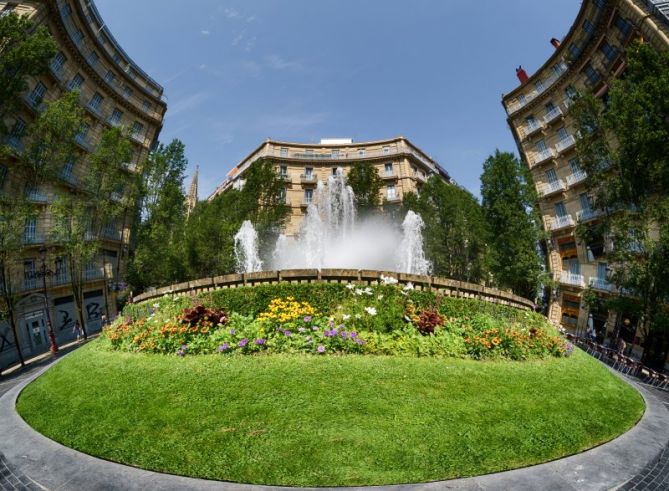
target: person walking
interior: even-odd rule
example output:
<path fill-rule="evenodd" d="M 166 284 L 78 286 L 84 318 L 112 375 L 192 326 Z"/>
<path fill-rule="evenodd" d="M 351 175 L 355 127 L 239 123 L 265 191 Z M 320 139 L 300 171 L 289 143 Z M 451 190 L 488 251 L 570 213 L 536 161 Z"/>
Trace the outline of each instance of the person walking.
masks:
<path fill-rule="evenodd" d="M 83 329 L 78 320 L 74 322 L 73 332 L 76 336 L 76 338 L 77 342 L 81 342 L 81 341 L 83 337 Z"/>

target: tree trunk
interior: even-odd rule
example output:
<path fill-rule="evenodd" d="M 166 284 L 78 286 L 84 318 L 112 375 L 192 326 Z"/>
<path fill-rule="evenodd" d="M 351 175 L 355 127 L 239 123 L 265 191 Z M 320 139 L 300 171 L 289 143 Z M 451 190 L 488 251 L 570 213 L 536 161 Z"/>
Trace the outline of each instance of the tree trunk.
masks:
<path fill-rule="evenodd" d="M 2 283 L 5 303 L 6 303 L 10 321 L 10 325 L 14 338 L 19 359 L 21 367 L 25 367 L 25 361 L 21 350 L 14 313 L 13 297 L 11 294 L 11 289 L 4 264 L 0 266 L 2 269 Z"/>

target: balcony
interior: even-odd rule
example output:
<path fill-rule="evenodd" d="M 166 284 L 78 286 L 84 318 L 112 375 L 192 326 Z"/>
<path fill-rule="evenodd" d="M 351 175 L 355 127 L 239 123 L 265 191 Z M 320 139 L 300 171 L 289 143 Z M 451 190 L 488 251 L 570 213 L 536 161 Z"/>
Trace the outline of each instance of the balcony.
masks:
<path fill-rule="evenodd" d="M 100 105 L 97 105 L 90 103 L 87 106 L 88 110 L 92 112 L 93 114 L 102 119 L 105 119 L 101 108 Z"/>
<path fill-rule="evenodd" d="M 551 159 L 555 156 L 553 149 L 547 148 L 541 151 L 535 153 L 531 157 L 531 167 L 535 166 Z"/>
<path fill-rule="evenodd" d="M 315 184 L 317 181 L 316 175 L 312 173 L 313 174 L 302 174 L 300 175 L 300 179 L 301 183 L 306 184 Z"/>
<path fill-rule="evenodd" d="M 422 183 L 425 183 L 427 180 L 427 176 L 423 173 L 417 172 L 413 174 L 413 178 Z"/>
<path fill-rule="evenodd" d="M 5 143 L 17 152 L 22 152 L 24 149 L 24 145 L 21 140 L 23 138 L 20 136 L 14 135 L 10 135 L 5 139 Z"/>
<path fill-rule="evenodd" d="M 400 196 L 399 196 L 395 194 L 391 195 L 392 194 L 387 194 L 385 198 L 385 200 L 389 203 L 399 203 L 401 200 Z"/>
<path fill-rule="evenodd" d="M 24 291 L 34 290 L 38 288 L 37 284 L 37 280 L 34 278 L 24 278 L 22 288 L 23 292 Z"/>
<path fill-rule="evenodd" d="M 52 63 L 49 68 L 52 74 L 59 82 L 63 82 L 65 77 L 62 65 L 60 67 L 54 66 Z"/>
<path fill-rule="evenodd" d="M 115 229 L 107 229 L 103 231 L 103 238 L 106 239 L 116 241 L 121 241 L 122 237 L 122 235 L 121 230 Z"/>
<path fill-rule="evenodd" d="M 58 273 L 60 274 L 55 274 L 52 278 L 52 285 L 54 286 L 58 286 L 68 284 L 70 283 L 70 276 L 67 274 L 62 274 Z"/>
<path fill-rule="evenodd" d="M 559 71 L 555 71 L 545 79 L 542 82 L 543 87 L 540 89 L 536 89 L 524 94 L 525 96 L 523 100 L 519 100 L 517 99 L 511 102 L 507 106 L 507 114 L 510 115 L 516 112 L 536 98 L 538 96 L 543 93 L 555 83 L 567 70 L 566 64 L 562 63 L 559 66 Z"/>
<path fill-rule="evenodd" d="M 142 145 L 144 145 L 146 140 L 145 136 L 139 133 L 131 133 L 130 138 L 136 142 Z"/>
<path fill-rule="evenodd" d="M 84 272 L 84 279 L 85 281 L 89 281 L 96 280 L 104 278 L 104 273 L 102 269 L 98 269 L 86 269 Z"/>
<path fill-rule="evenodd" d="M 525 126 L 520 129 L 521 139 L 525 139 L 537 132 L 543 129 L 543 124 L 536 120 L 530 120 Z"/>
<path fill-rule="evenodd" d="M 571 227 L 575 226 L 575 221 L 571 215 L 565 215 L 561 216 L 549 217 L 547 225 L 550 230 L 553 231 L 559 230 L 564 228 Z"/>
<path fill-rule="evenodd" d="M 107 119 L 107 123 L 112 126 L 114 127 L 118 127 L 122 126 L 122 123 L 120 119 L 117 119 L 111 116 Z"/>
<path fill-rule="evenodd" d="M 585 285 L 584 277 L 583 275 L 570 272 L 566 271 L 562 271 L 560 274 L 560 283 L 567 285 L 580 287 L 584 289 Z"/>
<path fill-rule="evenodd" d="M 44 244 L 45 242 L 45 237 L 40 234 L 35 233 L 33 234 L 24 234 L 23 239 L 23 244 L 26 245 L 35 245 Z"/>
<path fill-rule="evenodd" d="M 585 222 L 593 220 L 597 218 L 601 215 L 600 211 L 589 209 L 585 209 L 577 211 L 576 216 L 578 222 Z"/>
<path fill-rule="evenodd" d="M 589 280 L 589 285 L 594 289 L 607 292 L 612 292 L 615 290 L 615 286 L 609 282 L 605 279 L 596 277 L 591 277 Z"/>
<path fill-rule="evenodd" d="M 546 197 L 556 193 L 564 191 L 566 187 L 563 180 L 557 180 L 557 181 L 545 183 L 539 187 L 539 193 L 541 197 Z"/>
<path fill-rule="evenodd" d="M 386 171 L 381 174 L 382 179 L 389 180 L 393 180 L 398 178 L 398 175 L 393 171 Z"/>
<path fill-rule="evenodd" d="M 555 107 L 555 108 L 548 112 L 544 117 L 544 123 L 547 124 L 551 123 L 553 121 L 559 117 L 563 115 L 562 111 L 559 107 Z"/>
<path fill-rule="evenodd" d="M 306 197 L 302 199 L 300 207 L 305 208 L 307 207 L 314 202 L 313 198 L 309 197 L 309 198 Z"/>
<path fill-rule="evenodd" d="M 32 109 L 37 112 L 42 112 L 46 109 L 46 105 L 43 102 L 43 98 L 34 98 L 29 96 L 31 95 L 27 95 L 23 97 L 24 102 Z"/>
<path fill-rule="evenodd" d="M 92 152 L 93 148 L 92 144 L 87 140 L 86 136 L 82 134 L 79 134 L 75 136 L 75 142 L 85 150 L 88 152 Z"/>
<path fill-rule="evenodd" d="M 584 170 L 580 170 L 578 171 L 573 173 L 567 176 L 566 181 L 567 179 L 567 185 L 571 187 L 576 185 L 580 183 L 586 179 L 587 178 L 587 174 Z"/>
<path fill-rule="evenodd" d="M 559 153 L 563 152 L 572 147 L 576 144 L 576 141 L 573 135 L 570 135 L 557 142 L 556 147 L 557 152 Z"/>

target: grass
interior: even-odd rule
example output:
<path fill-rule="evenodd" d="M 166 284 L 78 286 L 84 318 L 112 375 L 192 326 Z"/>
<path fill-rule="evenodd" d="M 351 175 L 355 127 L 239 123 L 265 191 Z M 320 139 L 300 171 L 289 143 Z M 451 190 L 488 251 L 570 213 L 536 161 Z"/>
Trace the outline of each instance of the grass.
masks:
<path fill-rule="evenodd" d="M 58 442 L 95 456 L 152 470 L 204 478 L 262 484 L 317 486 L 361 485 L 420 482 L 489 473 L 552 460 L 606 442 L 633 426 L 643 413 L 643 400 L 635 391 L 581 351 L 570 357 L 528 362 L 493 362 L 364 356 L 208 356 L 178 357 L 108 352 L 92 343 L 77 350 L 27 387 L 18 400 L 18 411 L 34 428 Z"/>

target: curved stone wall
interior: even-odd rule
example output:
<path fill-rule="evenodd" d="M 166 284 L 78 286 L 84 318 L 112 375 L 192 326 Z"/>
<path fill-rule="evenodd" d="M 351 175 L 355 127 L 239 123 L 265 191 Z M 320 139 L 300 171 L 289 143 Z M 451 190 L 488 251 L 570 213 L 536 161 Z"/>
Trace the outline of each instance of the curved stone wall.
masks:
<path fill-rule="evenodd" d="M 133 302 L 141 302 L 161 297 L 166 294 L 189 295 L 225 288 L 233 288 L 266 284 L 276 284 L 281 282 L 296 283 L 352 283 L 364 286 L 382 283 L 381 276 L 393 277 L 401 284 L 412 283 L 416 289 L 435 290 L 447 296 L 477 299 L 493 303 L 506 305 L 525 310 L 533 310 L 536 306 L 532 301 L 505 291 L 441 277 L 424 276 L 400 273 L 369 270 L 337 269 L 296 269 L 292 270 L 267 271 L 239 274 L 232 274 L 207 278 L 171 285 L 138 295 L 133 298 Z"/>

